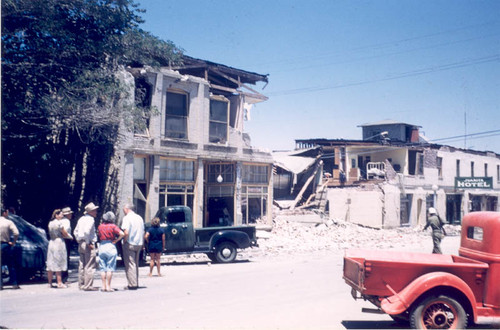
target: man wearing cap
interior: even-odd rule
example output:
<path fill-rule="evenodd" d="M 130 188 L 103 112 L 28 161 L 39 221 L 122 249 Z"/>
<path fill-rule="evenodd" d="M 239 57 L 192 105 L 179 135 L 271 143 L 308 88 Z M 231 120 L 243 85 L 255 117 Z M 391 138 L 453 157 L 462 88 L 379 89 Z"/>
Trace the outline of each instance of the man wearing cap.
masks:
<path fill-rule="evenodd" d="M 446 233 L 443 227 L 445 223 L 437 213 L 436 208 L 430 207 L 428 211 L 428 217 L 426 225 L 423 229 L 425 231 L 430 226 L 432 230 L 433 248 L 432 253 L 438 254 L 442 254 L 440 247 L 441 239 L 442 241 L 443 234 L 446 235 Z"/>
<path fill-rule="evenodd" d="M 85 206 L 85 213 L 78 221 L 74 232 L 74 236 L 78 243 L 79 261 L 78 277 L 79 289 L 86 291 L 97 291 L 98 289 L 93 286 L 94 275 L 96 268 L 96 249 L 95 245 L 97 241 L 97 237 L 95 227 L 95 221 L 94 219 L 97 215 L 97 209 L 100 208 L 92 203 L 90 203 Z"/>
<path fill-rule="evenodd" d="M 70 207 L 65 207 L 61 210 L 64 216 L 61 220 L 63 226 L 67 233 L 71 233 L 71 221 L 73 214 L 73 212 Z M 67 262 L 68 268 L 69 270 L 70 260 L 70 254 L 72 242 L 72 238 L 65 238 L 65 242 L 67 253 Z M 66 281 L 69 275 L 68 270 L 62 272 L 63 280 Z"/>
<path fill-rule="evenodd" d="M 125 215 L 122 221 L 121 229 L 124 231 L 123 258 L 128 286 L 124 288 L 127 290 L 134 290 L 138 288 L 138 265 L 140 253 L 142 249 L 144 236 L 144 222 L 141 216 L 140 216 L 134 212 L 134 206 L 130 204 L 125 204 L 123 210 Z"/>
<path fill-rule="evenodd" d="M 1 254 L 0 255 L 0 290 L 3 289 L 3 285 L 1 275 L 1 265 L 7 265 L 9 271 L 9 275 L 12 285 L 13 289 L 20 289 L 17 280 L 16 263 L 14 259 L 14 253 L 13 249 L 19 236 L 19 232 L 17 227 L 12 221 L 8 219 L 9 211 L 3 208 L 1 209 L 0 224 Z"/>

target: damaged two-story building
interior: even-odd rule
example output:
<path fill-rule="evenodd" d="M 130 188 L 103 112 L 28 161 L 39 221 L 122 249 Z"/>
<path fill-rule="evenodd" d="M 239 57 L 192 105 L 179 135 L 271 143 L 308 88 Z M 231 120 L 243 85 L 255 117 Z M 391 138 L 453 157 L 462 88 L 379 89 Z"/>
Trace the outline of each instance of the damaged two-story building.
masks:
<path fill-rule="evenodd" d="M 449 223 L 459 224 L 464 215 L 473 211 L 498 211 L 498 200 L 500 196 L 500 155 L 492 152 L 463 149 L 429 142 L 420 132 L 420 126 L 406 123 L 388 120 L 380 122 L 361 125 L 363 132 L 363 140 L 325 139 L 314 139 L 296 140 L 296 149 L 305 149 L 321 146 L 323 165 L 327 177 L 329 214 L 331 219 L 341 219 L 373 227 L 385 228 L 403 226 L 415 226 L 425 224 L 428 207 L 435 207 L 443 218 Z M 345 183 L 340 183 L 340 172 L 345 173 Z"/>
<path fill-rule="evenodd" d="M 271 223 L 272 188 L 272 158 L 269 152 L 257 150 L 251 146 L 248 134 L 244 133 L 244 120 L 253 105 L 264 101 L 268 98 L 249 86 L 269 81 L 267 75 L 254 73 L 207 61 L 184 56 L 182 65 L 174 67 L 128 69 L 134 78 L 134 84 L 144 91 L 146 103 L 153 109 L 152 114 L 145 118 L 145 129 L 128 134 L 119 147 L 122 161 L 119 195 L 120 203 L 134 203 L 139 214 L 149 222 L 161 206 L 184 205 L 191 207 L 194 222 L 195 227 L 226 226 L 255 223 L 258 218 L 265 223 Z"/>

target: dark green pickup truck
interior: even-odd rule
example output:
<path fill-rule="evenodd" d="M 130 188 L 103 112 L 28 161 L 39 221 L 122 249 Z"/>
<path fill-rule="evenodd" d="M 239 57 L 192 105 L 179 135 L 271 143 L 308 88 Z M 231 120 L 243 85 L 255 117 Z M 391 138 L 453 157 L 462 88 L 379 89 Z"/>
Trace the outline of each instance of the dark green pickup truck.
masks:
<path fill-rule="evenodd" d="M 185 206 L 170 206 L 160 208 L 156 215 L 160 220 L 160 225 L 164 230 L 166 238 L 166 249 L 163 254 L 180 254 L 205 253 L 213 262 L 226 263 L 233 262 L 237 254 L 237 249 L 241 249 L 258 246 L 256 236 L 256 228 L 252 226 L 212 227 L 202 228 L 193 228 L 192 215 L 190 208 Z"/>

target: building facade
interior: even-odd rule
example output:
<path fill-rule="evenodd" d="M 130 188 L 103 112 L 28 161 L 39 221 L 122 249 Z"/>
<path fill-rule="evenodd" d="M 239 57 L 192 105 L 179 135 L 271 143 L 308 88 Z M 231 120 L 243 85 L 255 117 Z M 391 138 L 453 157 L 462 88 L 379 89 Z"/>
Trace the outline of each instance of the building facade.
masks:
<path fill-rule="evenodd" d="M 259 219 L 266 223 L 271 223 L 272 188 L 272 158 L 270 153 L 258 150 L 251 146 L 249 136 L 243 132 L 243 122 L 253 104 L 267 100 L 265 96 L 248 86 L 261 82 L 267 83 L 267 76 L 236 69 L 219 64 L 185 56 L 182 66 L 157 69 L 147 68 L 130 69 L 135 84 L 143 93 L 146 105 L 151 105 L 151 114 L 143 116 L 144 124 L 133 132 L 123 133 L 127 136 L 120 147 L 122 155 L 122 179 L 119 193 L 121 203 L 133 202 L 139 214 L 143 215 L 146 221 L 150 221 L 161 206 L 184 205 L 191 207 L 195 227 L 222 226 L 253 224 Z"/>
<path fill-rule="evenodd" d="M 428 207 L 435 207 L 440 215 L 449 223 L 460 224 L 464 215 L 473 211 L 498 211 L 498 200 L 500 196 L 500 155 L 492 152 L 485 152 L 429 143 L 419 133 L 419 126 L 396 122 L 387 121 L 363 126 L 363 140 L 337 140 L 315 139 L 295 141 L 298 148 L 308 148 L 314 145 L 322 146 L 324 167 L 331 176 L 329 185 L 328 196 L 330 218 L 341 219 L 369 226 L 383 228 L 425 225 Z M 345 172 L 347 182 L 344 187 L 340 188 L 339 179 L 339 171 Z"/>

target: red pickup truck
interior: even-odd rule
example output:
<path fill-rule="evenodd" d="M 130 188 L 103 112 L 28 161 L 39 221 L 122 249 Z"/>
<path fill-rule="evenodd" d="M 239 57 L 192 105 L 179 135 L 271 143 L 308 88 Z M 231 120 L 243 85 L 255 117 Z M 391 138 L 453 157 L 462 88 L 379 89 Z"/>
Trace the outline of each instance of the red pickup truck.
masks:
<path fill-rule="evenodd" d="M 385 251 L 353 250 L 346 251 L 344 261 L 343 278 L 352 288 L 351 292 L 354 299 L 364 299 L 376 305 L 379 309 L 364 309 L 365 312 L 377 312 L 389 314 L 393 319 L 409 321 L 412 328 L 429 329 L 466 328 L 468 323 L 500 323 L 500 212 L 473 212 L 463 217 L 459 256 L 434 254 Z"/>

